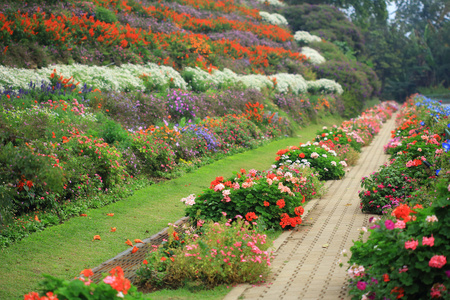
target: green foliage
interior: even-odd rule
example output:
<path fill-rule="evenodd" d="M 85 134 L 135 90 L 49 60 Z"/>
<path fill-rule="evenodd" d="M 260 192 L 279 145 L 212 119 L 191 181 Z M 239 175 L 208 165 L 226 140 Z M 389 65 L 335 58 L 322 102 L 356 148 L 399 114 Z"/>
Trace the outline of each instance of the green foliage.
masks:
<path fill-rule="evenodd" d="M 290 26 L 294 32 L 300 30 L 308 31 L 312 34 L 317 35 L 329 41 L 337 41 L 346 42 L 348 46 L 355 50 L 358 54 L 364 52 L 363 36 L 358 28 L 352 23 L 348 19 L 345 14 L 335 7 L 326 5 L 319 5 L 301 4 L 303 5 L 289 6 L 283 9 L 282 8 L 282 13 L 287 20 Z"/>
<path fill-rule="evenodd" d="M 115 13 L 112 11 L 106 8 L 100 6 L 96 6 L 98 7 L 95 7 L 95 17 L 100 21 L 107 23 L 114 23 L 118 21 Z"/>
<path fill-rule="evenodd" d="M 405 174 L 406 168 L 403 163 L 393 161 L 389 164 L 386 164 L 380 167 L 378 171 L 367 177 L 363 177 L 361 181 L 361 187 L 364 189 L 358 193 L 361 200 L 361 208 L 364 213 L 381 214 L 389 209 L 398 205 L 401 203 L 407 203 L 412 194 L 417 188 L 416 179 L 413 178 Z"/>

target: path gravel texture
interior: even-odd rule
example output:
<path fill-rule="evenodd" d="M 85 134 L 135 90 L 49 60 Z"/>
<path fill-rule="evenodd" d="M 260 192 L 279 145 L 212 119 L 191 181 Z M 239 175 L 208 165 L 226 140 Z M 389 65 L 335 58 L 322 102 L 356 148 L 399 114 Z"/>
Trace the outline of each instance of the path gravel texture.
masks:
<path fill-rule="evenodd" d="M 395 128 L 395 115 L 386 122 L 370 146 L 363 148 L 359 161 L 346 175 L 343 180 L 327 182 L 326 186 L 328 190 L 323 198 L 310 201 L 305 208 L 306 215 L 303 220 L 303 224 L 294 230 L 282 234 L 275 242 L 274 246 L 276 250 L 272 266 L 272 273 L 266 283 L 258 285 L 240 285 L 233 288 L 223 300 L 244 299 L 298 299 L 307 300 L 330 299 L 351 299 L 347 294 L 346 283 L 349 278 L 346 271 L 348 257 L 343 257 L 341 253 L 345 248 L 348 252 L 354 241 L 358 239 L 361 226 L 367 226 L 370 215 L 361 213 L 358 194 L 361 178 L 377 170 L 379 166 L 388 161 L 388 156 L 384 154 L 383 147 L 390 139 L 390 131 Z M 344 262 L 344 267 L 339 267 L 339 258 Z"/>

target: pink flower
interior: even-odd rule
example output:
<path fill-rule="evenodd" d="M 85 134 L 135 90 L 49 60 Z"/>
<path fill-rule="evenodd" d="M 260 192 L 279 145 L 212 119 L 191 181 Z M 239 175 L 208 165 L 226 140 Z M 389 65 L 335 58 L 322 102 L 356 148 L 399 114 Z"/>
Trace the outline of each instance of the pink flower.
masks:
<path fill-rule="evenodd" d="M 385 222 L 385 227 L 389 230 L 393 230 L 395 227 L 395 225 L 392 220 L 388 219 Z"/>
<path fill-rule="evenodd" d="M 447 262 L 446 257 L 443 255 L 435 255 L 430 259 L 429 264 L 430 267 L 438 268 L 442 268 Z"/>
<path fill-rule="evenodd" d="M 430 238 L 424 236 L 422 242 L 422 243 L 424 246 L 427 245 L 431 247 L 434 246 L 434 238 L 433 236 L 429 237 Z"/>
<path fill-rule="evenodd" d="M 367 283 L 363 281 L 358 281 L 357 286 L 358 289 L 363 291 L 364 290 L 366 289 Z"/>
<path fill-rule="evenodd" d="M 434 215 L 430 216 L 427 216 L 426 221 L 429 222 L 437 222 L 438 220 L 438 218 Z"/>
<path fill-rule="evenodd" d="M 400 229 L 404 229 L 406 227 L 406 223 L 405 222 L 401 220 L 397 220 L 395 224 L 395 228 Z"/>
<path fill-rule="evenodd" d="M 221 183 L 217 184 L 214 188 L 214 191 L 221 191 L 226 187 Z"/>
<path fill-rule="evenodd" d="M 415 250 L 419 243 L 418 240 L 413 240 L 409 241 L 406 241 L 405 244 L 405 249 L 410 249 Z"/>

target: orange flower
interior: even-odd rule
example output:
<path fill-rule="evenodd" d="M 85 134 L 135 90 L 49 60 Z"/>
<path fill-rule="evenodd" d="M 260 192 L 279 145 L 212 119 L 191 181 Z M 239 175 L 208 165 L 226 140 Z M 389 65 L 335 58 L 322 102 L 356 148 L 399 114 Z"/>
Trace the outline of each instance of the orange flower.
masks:
<path fill-rule="evenodd" d="M 107 213 L 106 215 L 111 217 L 114 216 L 114 213 Z"/>
<path fill-rule="evenodd" d="M 167 260 L 167 258 L 165 257 L 161 257 L 161 261 L 163 261 L 163 262 Z"/>
<path fill-rule="evenodd" d="M 116 232 L 116 227 L 111 227 L 110 233 L 111 232 Z"/>
<path fill-rule="evenodd" d="M 143 241 L 139 239 L 135 239 L 134 242 L 137 243 L 145 243 Z"/>
<path fill-rule="evenodd" d="M 284 199 L 279 199 L 276 203 L 279 208 L 282 209 L 284 206 L 285 208 L 285 203 Z"/>
<path fill-rule="evenodd" d="M 39 216 L 35 215 L 35 221 L 40 222 L 41 222 L 38 217 Z"/>
<path fill-rule="evenodd" d="M 139 249 L 135 246 L 134 246 L 131 252 L 132 253 L 134 253 L 138 251 Z"/>
<path fill-rule="evenodd" d="M 146 265 L 148 264 L 148 261 L 145 259 L 144 258 L 143 264 Z"/>
<path fill-rule="evenodd" d="M 133 246 L 132 242 L 128 239 L 127 240 L 125 243 L 130 246 Z"/>
<path fill-rule="evenodd" d="M 90 269 L 85 269 L 81 272 L 79 273 L 81 274 L 85 277 L 89 277 L 94 275 L 93 271 Z"/>
<path fill-rule="evenodd" d="M 94 235 L 93 240 L 93 241 L 96 240 L 101 240 L 100 235 Z"/>
<path fill-rule="evenodd" d="M 80 216 L 85 217 L 87 217 L 87 214 L 80 214 Z"/>

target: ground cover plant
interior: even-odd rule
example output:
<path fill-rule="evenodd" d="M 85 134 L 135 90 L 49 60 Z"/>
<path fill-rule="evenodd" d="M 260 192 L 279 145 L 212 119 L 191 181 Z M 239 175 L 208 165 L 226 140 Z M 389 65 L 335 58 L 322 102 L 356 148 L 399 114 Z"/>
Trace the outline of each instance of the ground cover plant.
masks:
<path fill-rule="evenodd" d="M 393 138 L 385 149 L 393 154 L 391 162 L 381 167 L 379 171 L 368 178 L 363 178 L 363 184 L 367 190 L 360 193 L 363 211 L 384 214 L 381 218 L 371 218 L 370 228 L 362 230 L 361 237 L 351 248 L 352 255 L 350 259 L 348 272 L 351 278 L 349 282 L 350 292 L 354 299 L 410 298 L 433 299 L 448 299 L 449 277 L 449 270 L 447 258 L 450 249 L 447 242 L 449 238 L 449 228 L 448 196 L 450 191 L 448 142 L 445 130 L 448 126 L 449 111 L 438 103 L 419 95 L 413 95 L 404 105 L 398 119 L 399 127 L 393 133 Z M 385 181 L 397 180 L 398 189 L 403 188 L 398 195 L 394 195 L 396 187 L 390 185 L 388 195 L 384 195 Z M 418 167 L 428 168 L 428 173 L 413 171 L 402 175 L 398 173 Z M 424 153 L 414 148 L 415 142 L 423 141 Z M 411 189 L 415 180 L 421 181 L 421 189 Z M 431 140 L 432 149 L 426 153 L 427 140 Z M 378 194 L 369 201 L 370 193 Z M 368 230 L 371 235 L 363 237 Z M 429 153 L 426 159 L 422 154 Z M 416 135 L 422 139 L 414 139 Z M 440 143 L 434 143 L 439 139 Z M 402 160 L 402 156 L 408 157 Z"/>

